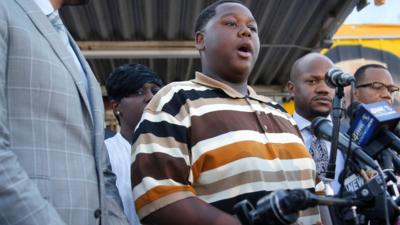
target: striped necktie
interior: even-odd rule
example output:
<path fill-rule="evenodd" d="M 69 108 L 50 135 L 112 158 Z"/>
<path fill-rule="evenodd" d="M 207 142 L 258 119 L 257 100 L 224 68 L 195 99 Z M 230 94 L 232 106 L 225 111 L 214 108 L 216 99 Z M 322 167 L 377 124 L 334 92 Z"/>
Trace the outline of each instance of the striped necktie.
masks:
<path fill-rule="evenodd" d="M 47 16 L 53 26 L 60 36 L 64 44 L 68 46 L 69 44 L 69 40 L 68 36 L 67 31 L 59 15 L 58 11 L 55 11 L 53 12 Z"/>
<path fill-rule="evenodd" d="M 48 18 L 51 23 L 59 35 L 63 43 L 66 47 L 72 56 L 77 67 L 87 95 L 88 97 L 89 95 L 88 79 L 80 61 L 72 47 L 70 42 L 69 41 L 67 30 L 62 21 L 59 15 L 58 11 L 55 11 L 48 15 L 47 16 Z"/>

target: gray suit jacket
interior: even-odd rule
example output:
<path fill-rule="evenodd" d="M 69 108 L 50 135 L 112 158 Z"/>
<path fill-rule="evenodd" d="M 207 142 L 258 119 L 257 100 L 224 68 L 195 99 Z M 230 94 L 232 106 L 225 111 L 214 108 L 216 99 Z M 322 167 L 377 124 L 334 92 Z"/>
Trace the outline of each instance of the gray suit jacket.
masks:
<path fill-rule="evenodd" d="M 127 224 L 126 218 L 118 205 L 120 201 L 115 184 L 115 178 L 110 171 L 108 155 L 103 141 L 103 105 L 99 85 L 84 58 L 79 55 L 88 76 L 89 86 L 89 97 L 86 93 L 73 59 L 47 18 L 32 0 L 0 0 L 0 224 L 33 224 L 37 225 L 54 224 L 88 225 L 97 224 Z M 75 51 L 79 52 L 77 45 L 72 41 Z"/>

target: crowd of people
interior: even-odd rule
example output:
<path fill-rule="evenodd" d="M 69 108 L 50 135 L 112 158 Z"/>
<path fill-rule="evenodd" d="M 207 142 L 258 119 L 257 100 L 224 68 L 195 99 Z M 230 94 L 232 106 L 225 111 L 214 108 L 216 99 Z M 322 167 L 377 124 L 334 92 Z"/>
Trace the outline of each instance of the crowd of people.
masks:
<path fill-rule="evenodd" d="M 304 55 L 293 64 L 287 88 L 295 103 L 295 112 L 292 118 L 279 104 L 264 96 L 258 94 L 246 83 L 258 57 L 260 48 L 257 21 L 245 4 L 237 0 L 219 0 L 205 7 L 196 19 L 195 30 L 195 45 L 200 54 L 201 68 L 192 80 L 164 84 L 160 77 L 149 68 L 140 64 L 129 64 L 116 68 L 109 76 L 105 84 L 113 112 L 120 125 L 120 131 L 104 141 L 104 108 L 99 84 L 75 42 L 58 15 L 58 9 L 63 6 L 85 4 L 89 0 L 7 0 L 0 3 L 0 224 L 25 225 L 65 224 L 78 225 L 156 224 L 161 225 L 237 225 L 241 224 L 233 209 L 235 204 L 245 199 L 254 204 L 261 198 L 279 189 L 303 189 L 315 192 L 319 182 L 325 183 L 331 143 L 316 137 L 310 129 L 311 121 L 319 116 L 331 120 L 332 101 L 336 91 L 325 83 L 325 73 L 335 65 L 327 56 L 315 52 Z M 376 64 L 361 66 L 355 73 L 355 99 L 363 104 L 385 101 L 392 105 L 394 93 L 399 91 L 386 67 Z M 343 213 L 329 207 L 319 206 L 301 210 L 296 224 L 341 224 Z M 338 194 L 343 187 L 340 175 L 344 168 L 345 154 L 338 150 L 334 180 L 321 190 L 328 195 Z"/>

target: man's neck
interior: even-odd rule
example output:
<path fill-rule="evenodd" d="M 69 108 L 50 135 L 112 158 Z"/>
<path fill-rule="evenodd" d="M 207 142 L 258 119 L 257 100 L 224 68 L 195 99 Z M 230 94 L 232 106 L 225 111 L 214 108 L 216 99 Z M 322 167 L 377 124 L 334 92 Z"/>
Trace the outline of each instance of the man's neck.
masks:
<path fill-rule="evenodd" d="M 244 96 L 247 96 L 249 94 L 248 91 L 248 87 L 247 82 L 239 83 L 232 83 L 225 80 L 218 76 L 215 76 L 211 73 L 206 73 L 208 72 L 204 73 L 206 75 L 227 85 L 229 86 L 236 91 Z"/>
<path fill-rule="evenodd" d="M 62 0 L 50 0 L 50 1 L 54 8 L 56 10 L 60 9 L 62 5 Z"/>
<path fill-rule="evenodd" d="M 300 130 L 302 130 L 310 125 L 311 122 L 305 118 L 300 114 L 296 111 L 295 112 L 293 116 L 293 117 L 295 120 Z"/>
<path fill-rule="evenodd" d="M 236 84 L 224 82 L 226 83 L 235 90 L 240 93 L 244 96 L 247 96 L 249 94 L 248 91 L 247 84 Z"/>
<path fill-rule="evenodd" d="M 229 86 L 236 91 L 244 96 L 246 96 L 249 94 L 248 91 L 247 79 L 240 83 L 233 83 L 226 80 L 219 76 L 218 73 L 210 69 L 203 65 L 202 68 L 202 72 L 203 74 L 221 82 Z"/>

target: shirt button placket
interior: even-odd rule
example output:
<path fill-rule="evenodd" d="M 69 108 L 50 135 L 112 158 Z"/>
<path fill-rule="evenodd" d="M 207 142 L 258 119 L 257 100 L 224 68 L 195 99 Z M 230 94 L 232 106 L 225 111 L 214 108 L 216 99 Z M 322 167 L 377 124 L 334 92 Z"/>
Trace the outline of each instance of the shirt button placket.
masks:
<path fill-rule="evenodd" d="M 263 118 L 262 120 L 263 113 L 260 111 L 256 111 L 258 110 L 254 109 L 249 99 L 247 97 L 246 100 L 249 105 L 255 113 L 259 124 L 260 126 L 263 130 L 266 135 L 268 128 L 266 124 L 264 123 L 263 122 Z"/>

